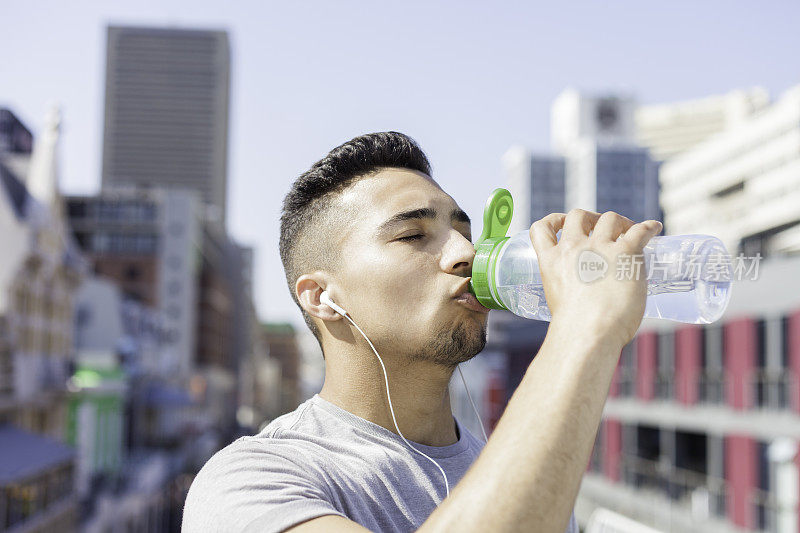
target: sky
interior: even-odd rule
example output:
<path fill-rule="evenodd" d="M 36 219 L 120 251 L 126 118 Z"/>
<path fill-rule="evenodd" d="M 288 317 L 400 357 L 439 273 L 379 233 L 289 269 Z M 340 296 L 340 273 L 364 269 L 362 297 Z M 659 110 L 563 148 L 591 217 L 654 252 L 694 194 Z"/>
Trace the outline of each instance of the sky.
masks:
<path fill-rule="evenodd" d="M 670 102 L 724 93 L 734 89 L 762 86 L 774 97 L 800 82 L 800 1 L 757 3 L 749 1 L 481 2 L 368 2 L 344 1 L 268 2 L 139 0 L 135 2 L 0 0 L 3 27 L 0 37 L 0 105 L 9 107 L 37 134 L 50 101 L 62 106 L 63 124 L 60 152 L 60 187 L 67 194 L 94 194 L 100 189 L 106 25 L 111 24 L 228 30 L 232 52 L 228 182 L 228 230 L 239 243 L 255 247 L 254 290 L 260 319 L 304 324 L 286 285 L 278 250 L 280 205 L 293 180 L 332 148 L 364 132 L 398 130 L 415 137 L 431 159 L 434 178 L 473 219 L 473 237 L 480 234 L 483 205 L 492 189 L 506 185 L 500 158 L 511 145 L 522 144 L 537 150 L 549 149 L 549 104 L 567 86 L 592 93 L 621 92 L 634 95 L 642 104 Z"/>

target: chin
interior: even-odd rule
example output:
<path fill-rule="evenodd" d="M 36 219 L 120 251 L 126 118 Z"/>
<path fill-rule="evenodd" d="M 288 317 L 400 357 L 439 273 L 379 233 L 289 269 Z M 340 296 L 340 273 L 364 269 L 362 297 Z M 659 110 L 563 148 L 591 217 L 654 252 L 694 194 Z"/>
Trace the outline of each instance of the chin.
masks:
<path fill-rule="evenodd" d="M 454 325 L 444 326 L 428 339 L 428 343 L 420 351 L 415 358 L 422 359 L 450 367 L 454 367 L 473 358 L 485 348 L 487 339 L 486 320 L 482 319 L 477 323 L 472 320 L 461 320 Z"/>

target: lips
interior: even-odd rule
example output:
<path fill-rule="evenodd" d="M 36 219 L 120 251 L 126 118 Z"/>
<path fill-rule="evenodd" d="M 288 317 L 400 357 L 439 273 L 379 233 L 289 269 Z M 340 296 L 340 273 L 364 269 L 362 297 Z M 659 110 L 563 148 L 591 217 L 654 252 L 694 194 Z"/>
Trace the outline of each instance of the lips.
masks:
<path fill-rule="evenodd" d="M 455 299 L 457 302 L 474 311 L 482 313 L 487 313 L 491 310 L 480 304 L 480 303 L 474 295 L 469 292 L 465 292 L 455 297 Z"/>

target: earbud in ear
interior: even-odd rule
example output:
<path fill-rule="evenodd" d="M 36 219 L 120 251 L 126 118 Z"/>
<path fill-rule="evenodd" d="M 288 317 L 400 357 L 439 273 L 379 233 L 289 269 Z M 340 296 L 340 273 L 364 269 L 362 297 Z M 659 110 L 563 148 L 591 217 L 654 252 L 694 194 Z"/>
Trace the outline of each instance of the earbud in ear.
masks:
<path fill-rule="evenodd" d="M 320 295 L 320 300 L 323 304 L 327 305 L 333 309 L 339 314 L 343 316 L 347 314 L 347 313 L 344 309 L 333 302 L 326 291 L 323 291 Z"/>

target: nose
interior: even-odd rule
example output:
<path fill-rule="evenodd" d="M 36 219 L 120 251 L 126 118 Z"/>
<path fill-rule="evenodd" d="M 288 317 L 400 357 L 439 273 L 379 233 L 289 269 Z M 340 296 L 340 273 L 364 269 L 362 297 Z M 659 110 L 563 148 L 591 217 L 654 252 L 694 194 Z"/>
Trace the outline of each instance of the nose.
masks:
<path fill-rule="evenodd" d="M 447 272 L 464 277 L 471 275 L 473 261 L 475 254 L 475 250 L 473 245 L 466 237 L 456 230 L 452 230 L 442 254 L 442 269 Z"/>

